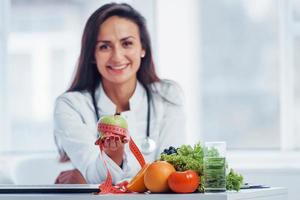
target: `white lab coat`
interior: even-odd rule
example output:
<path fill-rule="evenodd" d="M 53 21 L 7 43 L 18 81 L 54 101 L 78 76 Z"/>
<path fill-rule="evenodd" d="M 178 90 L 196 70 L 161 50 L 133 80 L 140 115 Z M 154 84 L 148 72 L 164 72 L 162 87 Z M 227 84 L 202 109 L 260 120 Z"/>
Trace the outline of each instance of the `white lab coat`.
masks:
<path fill-rule="evenodd" d="M 125 146 L 125 154 L 123 162 L 123 167 L 121 168 L 104 153 L 100 154 L 99 147 L 94 144 L 97 138 L 97 130 L 96 125 L 97 121 L 92 101 L 91 95 L 87 92 L 67 92 L 57 98 L 54 113 L 54 134 L 57 140 L 59 148 L 62 148 L 68 155 L 74 167 L 78 169 L 89 183 L 100 183 L 106 179 L 107 171 L 102 160 L 105 160 L 113 178 L 113 184 L 132 177 L 139 171 L 140 167 L 130 150 L 127 143 Z M 152 99 L 150 108 L 151 112 L 150 127 L 150 138 L 155 140 L 157 147 L 156 151 L 148 155 L 144 155 L 146 162 L 152 162 L 158 158 L 163 149 L 172 146 L 176 147 L 186 142 L 185 121 L 183 97 L 183 92 L 175 82 L 165 80 L 151 85 L 157 91 L 152 93 Z M 130 110 L 120 113 L 127 119 L 128 125 L 129 133 L 139 148 L 146 136 L 147 116 L 147 97 L 146 92 L 142 85 L 138 82 L 134 93 L 129 102 Z M 101 83 L 95 92 L 95 97 L 100 117 L 106 115 L 111 115 L 115 113 L 116 107 L 112 101 L 108 98 L 103 89 Z"/>

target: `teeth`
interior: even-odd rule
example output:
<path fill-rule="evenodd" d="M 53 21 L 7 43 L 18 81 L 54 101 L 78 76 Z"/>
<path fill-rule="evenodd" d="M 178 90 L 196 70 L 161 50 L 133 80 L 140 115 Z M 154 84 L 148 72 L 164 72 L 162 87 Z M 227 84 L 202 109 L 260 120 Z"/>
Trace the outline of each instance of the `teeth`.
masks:
<path fill-rule="evenodd" d="M 109 66 L 110 68 L 118 70 L 123 69 L 127 67 L 127 65 L 122 65 L 120 66 Z"/>

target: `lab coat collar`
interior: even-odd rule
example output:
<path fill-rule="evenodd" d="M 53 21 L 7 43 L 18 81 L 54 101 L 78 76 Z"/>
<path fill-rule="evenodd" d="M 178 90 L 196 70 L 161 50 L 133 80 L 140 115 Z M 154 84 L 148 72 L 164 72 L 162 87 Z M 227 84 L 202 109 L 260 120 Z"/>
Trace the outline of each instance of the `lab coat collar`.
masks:
<path fill-rule="evenodd" d="M 115 114 L 116 108 L 116 106 L 106 94 L 103 88 L 103 83 L 102 85 L 101 81 L 98 87 L 95 92 L 95 98 L 97 102 L 97 106 L 99 110 L 99 113 L 104 113 L 102 114 L 108 115 Z M 134 92 L 132 96 L 129 100 L 129 105 L 130 111 L 135 110 L 137 110 L 139 106 L 142 102 L 142 99 L 145 98 L 146 94 L 145 88 L 142 85 L 138 80 L 136 86 L 136 87 Z"/>

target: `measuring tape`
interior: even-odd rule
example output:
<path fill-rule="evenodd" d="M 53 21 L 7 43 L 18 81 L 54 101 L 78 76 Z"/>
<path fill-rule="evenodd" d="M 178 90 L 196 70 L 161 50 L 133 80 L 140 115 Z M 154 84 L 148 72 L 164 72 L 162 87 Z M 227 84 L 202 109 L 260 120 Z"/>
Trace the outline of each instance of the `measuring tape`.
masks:
<path fill-rule="evenodd" d="M 145 164 L 145 160 L 142 154 L 137 146 L 129 135 L 127 129 L 114 125 L 99 123 L 98 122 L 97 128 L 101 135 L 105 137 L 111 137 L 109 136 L 119 137 L 123 143 L 125 143 L 129 142 L 129 147 L 131 151 L 139 163 L 142 168 Z M 106 160 L 103 160 L 105 168 L 106 168 L 107 172 L 107 176 L 105 181 L 99 185 L 99 190 L 101 191 L 97 194 L 118 193 L 130 193 L 127 189 L 128 182 L 126 181 L 120 183 L 115 185 L 112 184 L 112 177 L 110 172 L 105 161 Z M 103 142 L 100 137 L 96 142 L 97 143 L 94 144 L 99 145 L 100 151 L 101 152 L 103 158 Z"/>

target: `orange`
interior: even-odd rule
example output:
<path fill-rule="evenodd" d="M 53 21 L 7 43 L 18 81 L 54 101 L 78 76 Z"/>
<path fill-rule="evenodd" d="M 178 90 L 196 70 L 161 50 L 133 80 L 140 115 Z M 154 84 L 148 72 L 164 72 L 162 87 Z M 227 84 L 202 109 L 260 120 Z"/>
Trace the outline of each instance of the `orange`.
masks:
<path fill-rule="evenodd" d="M 129 183 L 128 182 L 127 188 L 129 191 L 142 193 L 147 191 L 147 188 L 145 187 L 144 180 L 144 175 L 146 171 L 150 165 L 151 164 L 145 164 L 139 172 L 133 177 Z"/>
<path fill-rule="evenodd" d="M 169 175 L 176 171 L 173 165 L 165 161 L 157 161 L 150 164 L 150 165 L 146 171 L 144 177 L 144 181 L 146 188 L 152 192 L 156 193 L 161 192 L 165 192 L 169 191 L 168 180 Z"/>

